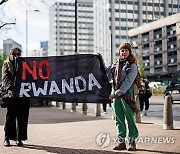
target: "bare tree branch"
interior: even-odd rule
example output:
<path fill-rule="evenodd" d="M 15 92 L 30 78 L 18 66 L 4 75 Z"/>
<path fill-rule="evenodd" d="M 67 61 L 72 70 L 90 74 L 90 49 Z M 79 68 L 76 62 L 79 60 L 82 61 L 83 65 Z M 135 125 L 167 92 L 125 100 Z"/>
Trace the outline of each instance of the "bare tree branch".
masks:
<path fill-rule="evenodd" d="M 1 25 L 0 24 L 0 29 L 5 26 L 8 25 L 17 24 L 13 22 L 14 23 L 5 23 Z"/>
<path fill-rule="evenodd" d="M 9 0 L 1 0 L 0 2 L 0 6 L 1 5 Z"/>

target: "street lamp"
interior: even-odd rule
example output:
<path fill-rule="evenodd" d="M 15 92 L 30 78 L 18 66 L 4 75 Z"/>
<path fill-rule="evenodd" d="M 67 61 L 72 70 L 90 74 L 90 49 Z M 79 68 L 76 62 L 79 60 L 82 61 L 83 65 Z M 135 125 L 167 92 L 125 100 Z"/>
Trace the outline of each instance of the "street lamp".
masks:
<path fill-rule="evenodd" d="M 28 10 L 26 10 L 26 58 L 28 55 Z M 32 11 L 34 12 L 41 12 L 37 9 L 35 10 Z"/>
<path fill-rule="evenodd" d="M 77 40 L 77 28 L 78 30 L 77 25 L 77 0 L 75 0 L 75 53 L 77 53 L 77 45 L 78 47 Z"/>
<path fill-rule="evenodd" d="M 26 9 L 26 58 L 28 55 L 28 11 Z"/>

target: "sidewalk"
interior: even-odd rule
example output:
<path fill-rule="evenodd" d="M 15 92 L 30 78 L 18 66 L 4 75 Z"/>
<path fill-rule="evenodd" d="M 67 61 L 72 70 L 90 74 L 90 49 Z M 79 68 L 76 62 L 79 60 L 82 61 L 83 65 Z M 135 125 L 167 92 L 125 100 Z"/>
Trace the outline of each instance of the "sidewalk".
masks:
<path fill-rule="evenodd" d="M 152 96 L 150 99 L 150 107 L 148 111 L 148 116 L 145 116 L 141 118 L 141 121 L 144 122 L 149 122 L 157 124 L 163 124 L 163 119 L 164 101 L 164 97 L 162 96 Z M 180 103 L 176 103 L 172 105 L 173 111 L 173 120 L 174 128 L 180 128 Z M 90 115 L 95 116 L 95 112 L 96 104 L 90 103 L 86 104 L 88 105 L 87 114 Z M 102 105 L 101 103 L 101 116 L 105 118 L 111 118 L 112 116 L 112 110 L 109 106 L 109 104 L 107 104 L 107 114 L 103 114 Z M 76 108 L 77 112 L 81 113 L 82 109 L 82 105 L 80 102 Z M 71 102 L 66 104 L 66 109 L 70 111 L 72 106 Z"/>
<path fill-rule="evenodd" d="M 114 120 L 107 118 L 100 118 L 89 116 L 82 115 L 78 113 L 72 113 L 66 110 L 64 111 L 59 109 L 53 108 L 31 108 L 30 115 L 28 132 L 29 136 L 29 140 L 26 141 L 24 147 L 17 147 L 13 141 L 11 141 L 12 147 L 5 147 L 2 145 L 4 136 L 3 129 L 4 125 L 0 125 L 0 137 L 1 141 L 0 148 L 0 153 L 2 154 L 6 153 L 21 154 L 29 153 L 30 154 L 44 154 L 48 153 L 61 154 L 68 154 L 72 153 L 77 154 L 97 154 L 126 153 L 161 153 L 159 154 L 166 153 L 180 153 L 180 129 L 170 130 L 163 130 L 161 125 L 154 124 L 150 123 L 145 123 L 137 124 L 139 129 L 140 135 L 137 145 L 137 152 L 122 151 L 120 152 L 111 150 L 115 144 L 113 141 L 116 136 L 116 132 L 114 124 Z M 0 109 L 1 120 L 5 112 L 5 109 Z M 100 136 L 105 135 L 104 141 Z M 0 124 L 4 122 L 2 119 Z"/>

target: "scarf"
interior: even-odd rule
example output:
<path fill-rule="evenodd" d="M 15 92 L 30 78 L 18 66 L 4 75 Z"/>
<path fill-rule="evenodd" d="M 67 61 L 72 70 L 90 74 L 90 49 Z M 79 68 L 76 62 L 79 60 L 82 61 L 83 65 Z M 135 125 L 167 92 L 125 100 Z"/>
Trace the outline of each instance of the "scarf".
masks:
<path fill-rule="evenodd" d="M 130 70 L 130 66 L 131 66 L 129 62 L 127 61 L 129 60 L 124 60 L 118 59 L 117 64 L 116 62 L 115 75 L 115 88 L 116 90 L 119 89 L 119 88 L 121 84 L 121 75 L 122 67 L 125 65 L 126 74 L 128 74 Z M 121 96 L 122 99 L 130 106 L 133 111 L 137 113 L 139 111 L 135 104 L 134 97 L 133 99 L 134 94 L 132 86 L 126 93 Z"/>
<path fill-rule="evenodd" d="M 118 59 L 117 64 L 116 62 L 115 75 L 115 86 L 116 90 L 119 89 L 121 80 L 121 74 L 122 68 L 125 64 L 125 69 L 127 74 L 130 70 L 130 62 L 129 64 L 128 60 L 124 59 L 126 60 L 122 59 Z"/>
<path fill-rule="evenodd" d="M 120 86 L 121 77 L 122 63 L 121 64 L 120 59 L 118 59 L 115 70 L 115 89 L 117 90 Z"/>

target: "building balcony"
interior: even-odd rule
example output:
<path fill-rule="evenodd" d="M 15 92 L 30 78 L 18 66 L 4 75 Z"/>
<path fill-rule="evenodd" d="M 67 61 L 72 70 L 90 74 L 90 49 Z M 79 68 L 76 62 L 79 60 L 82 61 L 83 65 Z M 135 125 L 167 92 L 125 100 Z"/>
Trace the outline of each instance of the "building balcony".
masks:
<path fill-rule="evenodd" d="M 145 56 L 149 55 L 149 50 L 143 50 L 142 52 L 143 56 Z"/>
<path fill-rule="evenodd" d="M 154 40 L 157 40 L 162 39 L 162 33 L 158 33 L 160 34 L 154 34 Z"/>
<path fill-rule="evenodd" d="M 170 51 L 176 51 L 177 50 L 176 45 L 170 45 L 172 46 L 167 46 L 167 50 Z"/>
<path fill-rule="evenodd" d="M 148 44 L 149 42 L 149 38 L 142 38 L 142 44 Z"/>

